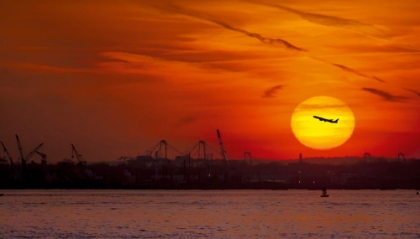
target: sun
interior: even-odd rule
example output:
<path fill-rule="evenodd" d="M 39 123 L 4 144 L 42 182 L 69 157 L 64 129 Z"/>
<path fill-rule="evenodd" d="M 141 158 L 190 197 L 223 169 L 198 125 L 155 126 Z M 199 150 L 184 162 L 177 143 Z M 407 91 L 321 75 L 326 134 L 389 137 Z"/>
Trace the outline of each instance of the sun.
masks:
<path fill-rule="evenodd" d="M 299 104 L 294 111 L 291 118 L 291 128 L 296 138 L 304 145 L 310 148 L 324 150 L 334 148 L 339 146 L 346 142 L 352 135 L 355 125 L 355 119 L 352 111 L 348 105 L 341 101 L 335 98 L 326 96 L 317 96 L 308 99 Z M 334 120 L 339 119 L 337 123 L 335 123 L 320 121 L 312 116 L 317 116 Z"/>

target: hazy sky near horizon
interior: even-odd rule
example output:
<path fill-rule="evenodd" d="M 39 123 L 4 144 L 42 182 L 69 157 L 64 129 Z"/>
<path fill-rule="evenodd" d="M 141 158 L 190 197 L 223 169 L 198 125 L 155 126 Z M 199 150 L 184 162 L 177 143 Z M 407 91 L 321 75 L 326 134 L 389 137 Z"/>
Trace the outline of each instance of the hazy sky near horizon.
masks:
<path fill-rule="evenodd" d="M 329 1 L 297 0 L 236 1 L 144 0 L 101 1 L 87 0 L 35 1 L 23 0 L 17 1 L 5 0 L 0 2 L 0 140 L 4 142 L 14 158 L 18 157 L 15 134 L 19 134 L 26 154 L 39 143 L 44 142 L 43 150 L 52 162 L 71 157 L 70 143 L 74 144 L 87 161 L 114 160 L 122 155 L 133 156 L 140 154 L 163 139 L 181 151 L 187 150 L 200 140 L 204 140 L 214 148 L 218 148 L 216 129 L 220 129 L 227 153 L 229 158 L 241 158 L 244 151 L 250 151 L 255 158 L 296 159 L 301 151 L 305 157 L 362 155 L 365 151 L 377 156 L 395 157 L 401 152 L 408 157 L 420 157 L 420 2 L 416 0 L 400 1 L 359 0 Z M 298 141 L 291 130 L 291 115 L 298 104 L 313 96 L 330 96 L 345 102 L 351 109 L 355 117 L 355 129 L 350 139 L 338 148 L 322 151 L 308 148 Z"/>

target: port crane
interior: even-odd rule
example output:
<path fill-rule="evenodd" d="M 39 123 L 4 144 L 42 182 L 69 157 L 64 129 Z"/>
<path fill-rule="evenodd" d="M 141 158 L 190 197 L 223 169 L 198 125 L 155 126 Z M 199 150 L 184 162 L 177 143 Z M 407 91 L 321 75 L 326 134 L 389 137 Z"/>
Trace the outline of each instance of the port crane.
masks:
<path fill-rule="evenodd" d="M 217 129 L 217 133 L 219 144 L 220 149 L 220 153 L 222 157 L 222 159 L 225 163 L 226 165 L 227 163 L 227 161 L 226 152 L 223 145 L 219 129 Z"/>
<path fill-rule="evenodd" d="M 403 153 L 399 153 L 398 156 L 398 161 L 401 159 L 403 159 L 405 162 L 406 158 L 405 160 L 405 155 Z"/>
<path fill-rule="evenodd" d="M 13 159 L 12 158 L 10 154 L 5 146 L 3 142 L 1 142 L 1 146 L 2 145 L 5 156 L 6 159 L 9 160 L 11 169 L 15 168 L 14 167 Z"/>
<path fill-rule="evenodd" d="M 77 161 L 78 159 L 78 163 L 80 166 L 84 166 L 86 165 L 86 161 L 83 159 L 82 155 L 78 153 L 78 152 L 73 144 L 71 144 L 72 148 L 72 158 L 76 157 Z"/>
<path fill-rule="evenodd" d="M 46 165 L 47 163 L 47 159 L 46 161 L 47 155 L 38 151 L 35 151 L 35 153 L 37 153 L 40 157 L 41 155 L 42 160 L 41 161 L 42 165 Z"/>
<path fill-rule="evenodd" d="M 249 160 L 250 165 L 252 165 L 251 152 L 244 152 L 244 161 L 245 163 L 248 158 Z"/>
<path fill-rule="evenodd" d="M 24 155 L 22 146 L 18 135 L 16 135 L 17 142 L 19 151 L 20 152 L 22 168 L 22 171 L 25 171 L 26 167 L 26 163 L 29 159 L 33 157 L 36 151 L 43 146 L 43 143 L 40 144 L 36 147 L 29 153 L 25 156 Z"/>
<path fill-rule="evenodd" d="M 181 154 L 181 152 L 171 145 L 165 140 L 161 140 L 160 142 L 146 151 L 146 155 L 150 156 L 155 157 L 155 159 L 161 158 L 162 159 L 168 159 L 169 155 L 177 155 Z"/>
<path fill-rule="evenodd" d="M 218 154 L 220 154 L 220 151 L 213 148 L 204 141 L 202 140 L 201 140 L 196 144 L 189 150 L 187 150 L 184 154 L 184 155 L 188 155 L 188 153 L 191 157 L 191 158 L 208 160 L 212 160 L 213 158 L 213 153 Z"/>

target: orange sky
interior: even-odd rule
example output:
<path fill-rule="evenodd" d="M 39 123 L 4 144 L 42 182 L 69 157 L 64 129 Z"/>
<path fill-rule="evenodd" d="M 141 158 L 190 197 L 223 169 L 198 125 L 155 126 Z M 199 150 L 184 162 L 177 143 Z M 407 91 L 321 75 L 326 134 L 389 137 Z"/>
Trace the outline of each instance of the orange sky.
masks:
<path fill-rule="evenodd" d="M 71 0 L 51 1 L 0 1 L 0 107 L 0 137 L 14 157 L 18 157 L 14 135 L 19 134 L 26 153 L 41 142 L 45 143 L 43 150 L 53 162 L 71 156 L 70 143 L 74 143 L 87 161 L 113 160 L 123 155 L 134 156 L 142 153 L 162 139 L 184 152 L 200 140 L 204 140 L 214 148 L 218 148 L 215 130 L 220 129 L 227 153 L 229 158 L 241 158 L 244 151 L 250 151 L 255 158 L 296 159 L 301 151 L 305 157 L 362 155 L 365 151 L 377 156 L 395 157 L 400 151 L 408 157 L 420 157 L 420 4 L 418 0 L 403 1 L 364 0 L 326 1 L 303 0 L 263 1 L 186 1 L 117 1 Z M 294 137 L 290 125 L 291 116 L 296 106 L 306 99 L 322 95 L 334 97 L 349 105 L 354 113 L 356 126 L 351 138 L 341 146 L 334 149 L 321 151 L 307 148 Z"/>

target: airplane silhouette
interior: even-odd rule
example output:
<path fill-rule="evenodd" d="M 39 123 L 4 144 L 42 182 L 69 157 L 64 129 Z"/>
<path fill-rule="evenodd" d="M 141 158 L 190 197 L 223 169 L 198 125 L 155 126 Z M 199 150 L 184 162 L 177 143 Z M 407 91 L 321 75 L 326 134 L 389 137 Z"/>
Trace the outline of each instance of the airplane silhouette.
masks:
<path fill-rule="evenodd" d="M 315 118 L 319 120 L 320 121 L 322 121 L 332 123 L 338 123 L 339 118 L 338 120 L 337 118 L 335 121 L 332 119 L 327 119 L 322 117 L 316 116 L 312 116 Z"/>

